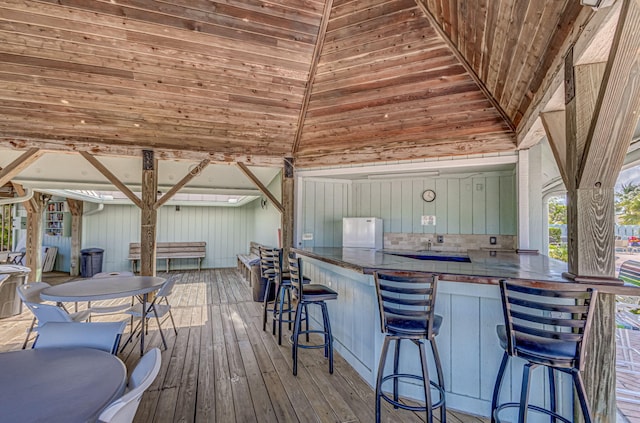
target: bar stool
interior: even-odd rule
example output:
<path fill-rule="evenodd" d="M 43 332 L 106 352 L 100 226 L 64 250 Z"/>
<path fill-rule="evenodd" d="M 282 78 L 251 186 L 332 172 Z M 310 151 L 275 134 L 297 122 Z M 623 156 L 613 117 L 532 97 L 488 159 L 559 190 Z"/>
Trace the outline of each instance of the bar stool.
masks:
<path fill-rule="evenodd" d="M 268 314 L 272 313 L 272 333 L 276 335 L 276 321 L 278 324 L 278 344 L 281 345 L 282 333 L 282 322 L 288 323 L 290 331 L 293 320 L 293 310 L 291 292 L 291 283 L 288 274 L 283 275 L 281 263 L 282 263 L 282 250 L 277 248 L 260 247 L 260 263 L 262 276 L 266 281 L 263 309 L 263 331 L 266 330 L 266 323 L 268 318 Z M 273 301 L 269 300 L 271 289 L 275 286 L 275 297 Z M 288 315 L 288 319 L 283 317 L 286 312 Z"/>
<path fill-rule="evenodd" d="M 442 323 L 442 317 L 435 315 L 435 302 L 438 277 L 434 274 L 407 272 L 389 272 L 381 273 L 375 272 L 374 276 L 380 314 L 381 330 L 385 335 L 378 370 L 376 388 L 376 422 L 379 423 L 381 418 L 381 398 L 398 408 L 426 412 L 426 422 L 433 423 L 433 410 L 440 407 L 440 421 L 446 423 L 445 390 L 441 364 L 435 340 Z M 399 373 L 399 363 L 401 340 L 410 340 L 419 348 L 422 375 Z M 399 402 L 398 388 L 400 379 L 414 379 L 422 381 L 425 398 L 425 406 L 412 406 Z M 426 360 L 426 354 L 424 343 L 427 339 L 430 343 L 437 373 L 437 383 L 430 380 Z M 384 376 L 384 369 L 390 344 L 395 340 L 395 350 L 392 374 Z M 383 384 L 389 380 L 393 380 L 393 399 L 383 392 Z M 434 404 L 431 393 L 431 387 L 435 388 L 440 397 Z"/>
<path fill-rule="evenodd" d="M 518 423 L 526 423 L 529 410 L 550 416 L 552 422 L 557 420 L 567 423 L 572 422 L 558 413 L 556 395 L 554 371 L 571 374 L 585 422 L 592 423 L 592 418 L 580 372 L 583 368 L 585 355 L 584 346 L 590 331 L 597 290 L 589 289 L 578 291 L 561 291 L 520 284 L 502 280 L 500 286 L 505 323 L 496 327 L 500 344 L 505 350 L 495 384 L 492 401 L 492 423 L 500 422 L 499 414 L 503 409 L 518 408 Z M 520 357 L 528 362 L 524 365 L 520 401 L 497 404 L 503 377 L 510 357 Z M 550 410 L 529 403 L 530 372 L 538 366 L 547 367 L 549 378 Z"/>
<path fill-rule="evenodd" d="M 324 348 L 324 356 L 329 359 L 329 372 L 333 375 L 333 339 L 327 306 L 325 301 L 337 299 L 338 293 L 325 285 L 306 283 L 302 275 L 302 264 L 300 258 L 296 257 L 294 253 L 290 253 L 288 258 L 289 264 L 290 279 L 293 290 L 294 297 L 297 301 L 292 339 L 293 344 L 292 348 L 293 370 L 293 375 L 297 376 L 298 352 L 298 348 L 309 349 L 313 349 Z M 309 320 L 308 309 L 308 305 L 319 305 L 322 311 L 323 325 L 322 330 L 310 330 L 308 324 Z M 301 335 L 305 335 L 308 342 L 310 333 L 318 333 L 323 334 L 324 340 L 323 344 L 300 344 L 299 339 Z M 306 330 L 301 330 L 302 320 L 306 320 Z"/>

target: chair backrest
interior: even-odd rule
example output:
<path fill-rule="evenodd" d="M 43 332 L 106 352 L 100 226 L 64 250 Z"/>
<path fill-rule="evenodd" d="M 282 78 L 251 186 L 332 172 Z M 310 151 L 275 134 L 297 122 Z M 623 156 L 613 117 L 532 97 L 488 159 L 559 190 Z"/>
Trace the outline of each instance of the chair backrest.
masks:
<path fill-rule="evenodd" d="M 55 305 L 43 303 L 37 303 L 23 302 L 32 312 L 38 320 L 38 325 L 41 326 L 51 322 L 73 322 L 71 316 L 63 309 Z"/>
<path fill-rule="evenodd" d="M 50 287 L 49 283 L 41 282 L 33 282 L 25 284 L 18 285 L 16 289 L 18 295 L 21 300 L 29 307 L 27 303 L 41 303 L 40 292 L 44 289 Z"/>
<path fill-rule="evenodd" d="M 156 297 L 166 297 L 170 295 L 175 284 L 177 280 L 177 276 L 173 276 L 171 277 L 165 281 L 157 293 Z"/>
<path fill-rule="evenodd" d="M 124 321 L 120 322 L 49 322 L 39 328 L 38 335 L 33 346 L 34 349 L 50 348 L 81 347 L 92 348 L 115 354 L 118 350 L 120 339 L 125 329 L 127 322 Z"/>
<path fill-rule="evenodd" d="M 279 249 L 261 246 L 260 249 L 260 261 L 261 277 L 266 279 L 275 280 L 275 269 L 276 263 L 280 256 Z"/>
<path fill-rule="evenodd" d="M 388 319 L 427 322 L 426 331 L 423 336 L 432 336 L 433 328 L 438 278 L 437 274 L 409 272 L 375 272 L 374 277 L 379 308 L 381 327 L 382 333 L 388 333 Z"/>
<path fill-rule="evenodd" d="M 132 422 L 144 392 L 153 382 L 159 373 L 161 362 L 161 356 L 159 348 L 154 348 L 144 355 L 140 360 L 133 371 L 129 381 L 129 391 L 120 398 L 116 400 L 103 410 L 98 418 L 98 422 L 111 423 L 128 423 Z"/>
<path fill-rule="evenodd" d="M 597 290 L 588 288 L 581 290 L 558 290 L 513 283 L 506 280 L 500 280 L 501 295 L 507 335 L 507 343 L 508 353 L 513 356 L 521 356 L 525 354 L 519 343 L 519 339 L 528 344 L 528 350 L 532 349 L 530 344 L 544 345 L 545 351 L 553 351 L 554 345 L 561 349 L 566 350 L 567 343 L 575 344 L 575 367 L 581 369 L 584 362 L 584 345 L 590 331 Z"/>
<path fill-rule="evenodd" d="M 289 275 L 291 284 L 293 288 L 293 294 L 294 298 L 301 298 L 304 293 L 304 288 L 302 268 L 302 263 L 300 258 L 296 256 L 295 252 L 290 252 L 288 257 L 289 269 Z"/>
<path fill-rule="evenodd" d="M 97 273 L 92 276 L 92 279 L 113 278 L 118 277 L 125 277 L 134 276 L 134 272 L 124 271 L 119 271 L 117 272 L 103 272 Z"/>

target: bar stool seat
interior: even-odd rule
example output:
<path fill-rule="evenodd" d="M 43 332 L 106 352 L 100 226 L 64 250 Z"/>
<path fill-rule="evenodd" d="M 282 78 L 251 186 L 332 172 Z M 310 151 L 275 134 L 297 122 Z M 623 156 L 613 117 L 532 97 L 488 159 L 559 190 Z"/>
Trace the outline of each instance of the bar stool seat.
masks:
<path fill-rule="evenodd" d="M 421 319 L 416 319 L 396 318 L 389 316 L 387 319 L 387 329 L 390 334 L 398 335 L 421 336 L 427 337 L 428 332 L 428 321 Z M 434 315 L 433 322 L 432 332 L 434 336 L 438 336 L 443 319 L 441 315 Z"/>
<path fill-rule="evenodd" d="M 438 277 L 434 274 L 407 272 L 375 272 L 374 276 L 380 314 L 381 330 L 385 335 L 381 352 L 376 385 L 376 423 L 381 421 L 381 399 L 398 408 L 414 411 L 425 411 L 427 423 L 433 423 L 433 409 L 440 409 L 440 422 L 446 423 L 445 388 L 441 364 L 435 340 L 443 321 L 442 317 L 435 314 L 435 301 Z M 421 380 L 426 404 L 414 406 L 399 401 L 399 382 L 403 379 Z M 401 344 L 402 340 L 408 340 L 418 347 L 421 371 L 419 375 L 400 372 L 400 358 Z M 430 380 L 426 358 L 425 344 L 428 340 L 430 344 L 437 374 L 437 381 Z M 384 375 L 385 366 L 391 342 L 395 342 L 393 373 Z M 394 382 L 392 396 L 383 391 L 383 385 L 388 381 Z M 437 401 L 432 400 L 431 387 L 437 391 Z"/>
<path fill-rule="evenodd" d="M 597 293 L 596 289 L 571 290 L 545 289 L 542 281 L 534 284 L 524 282 L 518 283 L 501 280 L 500 287 L 505 324 L 496 326 L 496 330 L 500 345 L 505 350 L 496 380 L 492 400 L 492 423 L 501 422 L 499 415 L 503 409 L 518 409 L 518 423 L 526 423 L 530 411 L 549 416 L 552 422 L 572 423 L 569 419 L 559 414 L 556 395 L 555 376 L 556 370 L 571 375 L 585 423 L 592 423 L 592 418 L 580 372 L 584 366 L 585 354 L 584 345 L 589 335 Z M 522 384 L 519 402 L 498 403 L 501 386 L 510 357 L 518 357 L 527 361 L 523 369 Z M 548 373 L 549 391 L 549 408 L 529 403 L 529 395 L 531 371 L 540 366 L 546 367 Z"/>

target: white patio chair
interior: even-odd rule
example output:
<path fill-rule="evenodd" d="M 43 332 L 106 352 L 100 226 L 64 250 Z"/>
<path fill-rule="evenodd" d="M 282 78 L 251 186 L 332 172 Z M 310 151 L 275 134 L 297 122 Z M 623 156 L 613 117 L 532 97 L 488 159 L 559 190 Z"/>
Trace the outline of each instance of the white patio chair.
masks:
<path fill-rule="evenodd" d="M 98 422 L 109 423 L 132 423 L 143 394 L 153 382 L 157 376 L 159 372 L 161 364 L 161 356 L 159 348 L 153 348 L 141 358 L 130 376 L 128 387 L 128 391 L 120 398 L 116 400 L 101 412 L 98 418 Z"/>
<path fill-rule="evenodd" d="M 87 307 L 91 314 L 110 314 L 121 313 L 133 306 L 134 302 L 133 296 L 130 304 L 120 304 L 108 306 L 92 306 L 91 302 L 87 302 Z M 133 272 L 124 271 L 120 272 L 101 272 L 94 275 L 91 279 L 118 278 L 119 277 L 134 276 Z M 132 317 L 131 323 L 133 323 L 133 319 Z M 88 319 L 91 320 L 91 317 Z"/>
<path fill-rule="evenodd" d="M 78 322 L 86 320 L 90 315 L 90 311 L 86 310 L 70 314 L 63 309 L 53 305 L 43 303 L 40 297 L 40 291 L 51 286 L 43 282 L 35 282 L 26 284 L 19 285 L 16 289 L 18 295 L 26 307 L 33 313 L 34 317 L 28 330 L 22 348 L 25 349 L 32 332 L 48 322 Z M 36 327 L 36 320 L 38 324 Z"/>
<path fill-rule="evenodd" d="M 147 304 L 147 309 L 146 318 L 148 320 L 155 316 L 157 322 L 162 341 L 165 349 L 167 349 L 167 344 L 161 327 L 165 320 L 170 319 L 175 333 L 177 336 L 177 331 L 171 310 L 171 306 L 168 301 L 168 297 L 171 293 L 176 281 L 176 277 L 171 277 L 165 282 L 157 293 L 152 302 Z M 133 338 L 135 334 L 141 326 L 141 321 L 143 314 L 142 304 L 138 303 L 125 312 L 135 318 L 139 318 L 140 321 L 132 331 L 126 342 L 123 345 L 123 349 Z"/>
<path fill-rule="evenodd" d="M 40 327 L 37 337 L 33 345 L 33 349 L 52 348 L 77 347 L 82 347 L 98 349 L 112 354 L 116 354 L 118 350 L 121 337 L 127 323 L 125 320 L 120 322 L 49 322 Z"/>

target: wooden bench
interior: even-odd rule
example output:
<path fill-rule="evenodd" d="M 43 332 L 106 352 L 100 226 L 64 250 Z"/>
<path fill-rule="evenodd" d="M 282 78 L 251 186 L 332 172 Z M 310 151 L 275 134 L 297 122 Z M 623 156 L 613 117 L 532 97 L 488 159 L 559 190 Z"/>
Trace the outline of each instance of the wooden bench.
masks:
<path fill-rule="evenodd" d="M 198 270 L 201 270 L 201 263 L 203 258 L 206 257 L 206 242 L 158 242 L 156 245 L 156 259 L 162 259 L 166 260 L 166 271 L 170 271 L 170 259 L 198 259 Z M 141 248 L 140 243 L 130 243 L 129 248 L 129 255 L 128 260 L 132 261 L 132 270 L 135 274 L 137 268 L 136 263 L 140 260 Z"/>
<path fill-rule="evenodd" d="M 237 267 L 242 276 L 252 285 L 252 274 L 256 274 L 256 277 L 258 277 L 260 272 L 259 267 L 260 254 L 259 251 L 261 244 L 252 241 L 250 243 L 249 254 L 237 254 Z"/>

